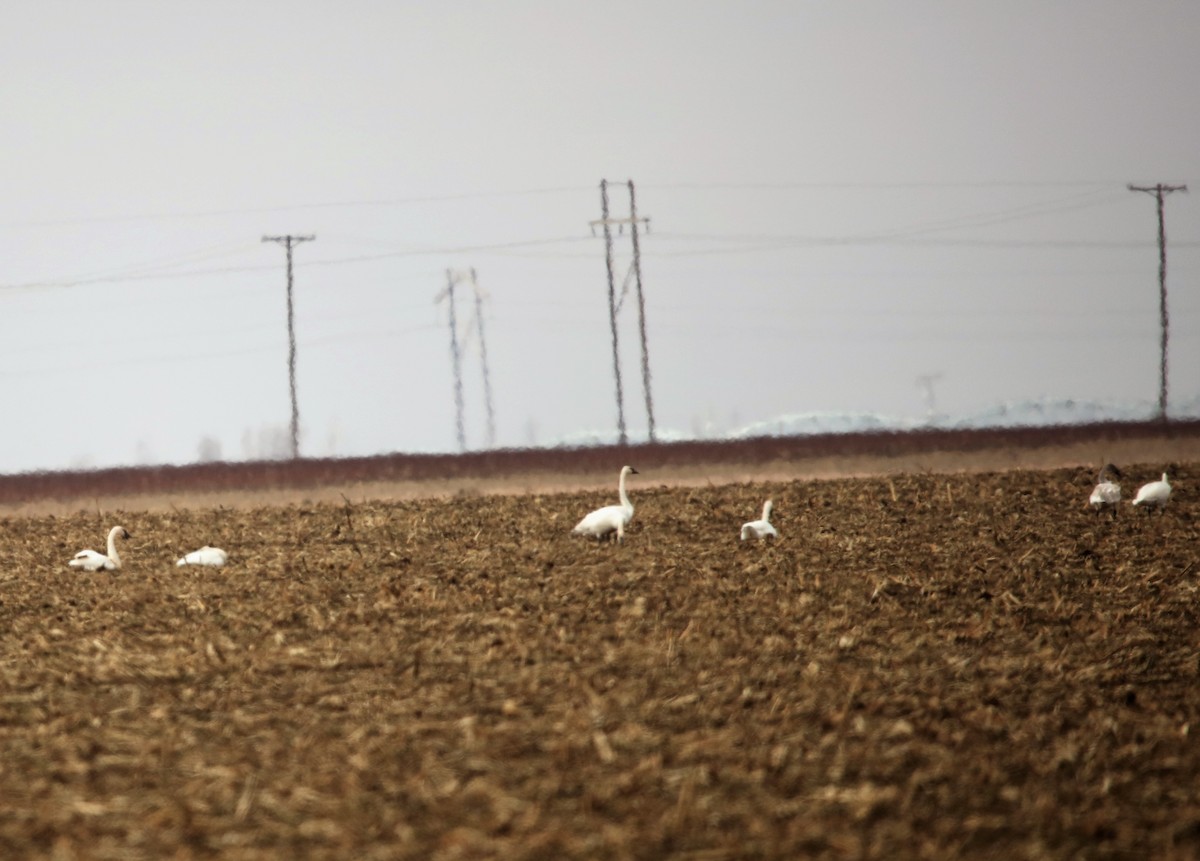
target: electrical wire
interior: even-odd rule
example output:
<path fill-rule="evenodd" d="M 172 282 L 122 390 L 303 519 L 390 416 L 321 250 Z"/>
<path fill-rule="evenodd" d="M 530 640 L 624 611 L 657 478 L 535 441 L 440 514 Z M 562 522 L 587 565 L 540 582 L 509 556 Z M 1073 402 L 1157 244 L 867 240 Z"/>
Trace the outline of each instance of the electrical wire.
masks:
<path fill-rule="evenodd" d="M 758 188 L 1020 188 L 1083 187 L 1089 190 L 1064 197 L 998 210 L 951 217 L 873 232 L 836 236 L 741 234 L 646 233 L 647 254 L 660 257 L 706 256 L 789 250 L 804 247 L 872 246 L 951 247 L 975 248 L 1122 249 L 1152 247 L 1153 240 L 1006 239 L 933 237 L 929 234 L 981 227 L 1101 206 L 1128 199 L 1124 188 L 1119 195 L 1107 192 L 1111 184 L 1098 182 L 986 183 L 809 183 L 733 186 L 725 184 L 680 184 L 648 187 L 714 189 L 733 187 Z M 240 253 L 256 246 L 239 244 L 195 251 L 75 277 L 0 284 L 0 291 L 61 289 L 104 284 L 183 279 L 219 275 L 277 270 L 276 263 L 167 271 L 189 262 Z M 367 254 L 296 261 L 297 268 L 341 266 L 418 256 L 481 253 L 531 257 L 537 254 L 528 250 L 597 241 L 587 234 L 537 239 L 455 246 L 411 247 Z M 375 201 L 362 201 L 178 214 L 182 216 L 212 216 L 297 209 L 351 206 L 383 206 L 513 195 L 542 194 L 582 190 L 575 188 L 546 188 L 520 191 L 431 196 Z M 719 243 L 721 247 L 670 250 L 651 246 L 658 241 Z M 1173 250 L 1200 247 L 1200 241 L 1174 241 Z M 542 257 L 583 257 L 588 255 L 540 252 Z"/>
<path fill-rule="evenodd" d="M 278 264 L 264 264 L 189 270 L 182 272 L 164 272 L 152 274 L 106 275 L 102 274 L 81 278 L 0 284 L 0 291 L 64 289 L 98 284 L 134 282 L 152 280 L 175 280 L 213 275 L 265 271 L 278 271 Z M 296 261 L 295 268 L 335 266 L 407 257 L 488 252 L 506 249 L 578 242 L 595 242 L 592 236 L 569 236 L 553 238 L 453 247 L 436 247 L 400 250 L 368 255 Z"/>
<path fill-rule="evenodd" d="M 148 213 L 4 222 L 0 224 L 0 229 L 31 228 L 79 225 L 83 224 L 198 219 L 297 211 L 348 208 L 372 208 L 405 206 L 418 204 L 509 197 L 545 195 L 568 192 L 574 193 L 593 190 L 589 187 L 564 186 L 526 189 L 520 190 L 415 196 L 372 200 L 357 200 L 276 205 L 272 206 Z"/>
<path fill-rule="evenodd" d="M 25 366 L 15 370 L 0 370 L 0 379 L 23 379 L 79 373 L 82 366 L 90 370 L 99 368 L 142 367 L 216 360 L 251 355 L 286 352 L 286 343 L 281 341 L 277 343 L 266 343 L 248 347 L 224 350 L 213 350 L 191 353 L 175 353 L 139 356 L 116 360 L 97 360 L 90 354 L 86 359 L 86 364 L 69 364 L 54 366 L 39 365 L 34 367 Z M 347 341 L 359 343 L 365 340 L 392 339 L 401 336 L 442 330 L 440 326 L 428 324 L 382 330 L 342 332 L 329 335 L 298 339 L 298 346 L 308 349 L 325 347 Z"/>
<path fill-rule="evenodd" d="M 749 183 L 715 182 L 641 183 L 638 188 L 652 190 L 764 190 L 781 191 L 825 189 L 834 190 L 938 190 L 1060 188 L 1082 187 L 1099 188 L 1118 186 L 1124 189 L 1126 182 L 1122 180 L 1061 180 L 1031 181 L 990 180 L 978 181 L 790 181 Z"/>

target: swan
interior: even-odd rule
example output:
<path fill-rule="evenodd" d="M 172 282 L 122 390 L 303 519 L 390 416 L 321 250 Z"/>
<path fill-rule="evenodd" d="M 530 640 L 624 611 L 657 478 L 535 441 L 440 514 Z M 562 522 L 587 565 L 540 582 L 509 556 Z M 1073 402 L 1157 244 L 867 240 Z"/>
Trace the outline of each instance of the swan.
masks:
<path fill-rule="evenodd" d="M 121 560 L 116 548 L 116 538 L 130 539 L 130 534 L 121 526 L 114 526 L 109 532 L 107 538 L 107 556 L 90 549 L 83 550 L 76 554 L 68 563 L 70 567 L 82 569 L 86 571 L 109 570 L 116 570 L 121 568 Z"/>
<path fill-rule="evenodd" d="M 1140 487 L 1131 505 L 1164 508 L 1170 496 L 1172 488 L 1168 480 L 1168 475 L 1164 471 L 1161 480 L 1148 483 Z"/>
<path fill-rule="evenodd" d="M 195 565 L 219 567 L 224 565 L 228 558 L 227 552 L 222 549 L 206 545 L 185 555 L 176 562 L 177 566 Z"/>
<path fill-rule="evenodd" d="M 574 527 L 573 533 L 604 539 L 615 531 L 618 542 L 622 542 L 625 527 L 630 523 L 634 513 L 634 508 L 627 495 L 626 488 L 626 477 L 639 472 L 632 467 L 627 465 L 621 469 L 618 487 L 620 504 L 603 507 L 589 513 Z"/>
<path fill-rule="evenodd" d="M 764 504 L 761 519 L 745 523 L 741 529 L 740 540 L 744 541 L 750 538 L 757 539 L 778 538 L 778 533 L 774 526 L 768 521 L 773 507 L 773 501 L 767 500 Z"/>
<path fill-rule="evenodd" d="M 1118 468 L 1111 464 L 1107 464 L 1100 469 L 1097 478 L 1097 483 L 1089 498 L 1089 504 L 1095 509 L 1099 510 L 1111 505 L 1114 509 L 1121 499 L 1121 487 L 1113 478 L 1121 478 L 1122 474 Z"/>

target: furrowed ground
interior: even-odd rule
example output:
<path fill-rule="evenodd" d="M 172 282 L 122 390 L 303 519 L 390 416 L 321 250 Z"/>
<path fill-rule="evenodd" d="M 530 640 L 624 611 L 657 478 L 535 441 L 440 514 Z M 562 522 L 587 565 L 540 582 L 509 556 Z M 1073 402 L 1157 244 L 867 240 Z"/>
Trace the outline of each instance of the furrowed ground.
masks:
<path fill-rule="evenodd" d="M 583 512 L 614 500 L 614 490 L 387 502 L 323 502 L 243 509 L 215 508 L 7 517 L 7 563 L 0 584 L 0 856 L 16 858 L 850 858 L 1193 858 L 1200 854 L 1200 755 L 1191 733 L 1200 726 L 1196 467 L 1173 469 L 1176 492 L 1164 514 L 1148 516 L 1126 504 L 1114 519 L 1087 510 L 1091 468 L 668 487 L 637 475 L 629 488 L 638 512 L 624 546 L 601 546 L 568 534 Z M 65 561 L 120 521 L 131 533 L 120 574 L 70 572 Z M 770 496 L 782 540 L 772 545 L 740 544 L 736 534 Z M 232 562 L 222 570 L 175 568 L 178 555 L 208 542 L 227 548 Z M 1126 494 L 1162 469 L 1146 464 L 1126 469 Z"/>

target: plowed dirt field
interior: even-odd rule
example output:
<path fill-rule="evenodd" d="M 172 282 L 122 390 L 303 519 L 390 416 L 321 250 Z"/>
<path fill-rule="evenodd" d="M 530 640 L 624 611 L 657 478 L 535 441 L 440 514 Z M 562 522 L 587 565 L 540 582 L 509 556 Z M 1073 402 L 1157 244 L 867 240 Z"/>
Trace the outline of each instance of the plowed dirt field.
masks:
<path fill-rule="evenodd" d="M 44 515 L 5 518 L 5 565 L 0 577 L 0 856 L 7 858 L 453 859 L 458 858 L 1198 858 L 1200 841 L 1200 627 L 1197 623 L 1198 467 L 1184 462 L 1172 472 L 1177 491 L 1164 513 L 1148 516 L 1126 504 L 1115 518 L 1088 511 L 1091 468 L 665 487 L 644 472 L 629 485 L 637 513 L 623 547 L 571 537 L 570 528 L 588 509 L 615 501 L 615 491 Z M 82 574 L 65 567 L 78 548 L 100 546 L 114 522 L 129 529 L 121 572 Z M 738 530 L 772 497 L 779 543 L 740 544 Z M 228 549 L 226 569 L 175 568 L 174 558 L 207 542 Z M 1126 495 L 1162 470 L 1148 464 L 1126 468 Z"/>

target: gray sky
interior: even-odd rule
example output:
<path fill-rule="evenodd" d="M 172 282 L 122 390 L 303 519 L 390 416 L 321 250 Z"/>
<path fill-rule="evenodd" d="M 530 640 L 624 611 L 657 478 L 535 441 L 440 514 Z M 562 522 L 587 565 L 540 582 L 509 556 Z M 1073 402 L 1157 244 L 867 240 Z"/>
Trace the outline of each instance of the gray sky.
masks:
<path fill-rule="evenodd" d="M 860 410 L 919 417 L 926 407 L 917 376 L 938 372 L 937 408 L 956 414 L 1032 397 L 1154 402 L 1159 381 L 1155 200 L 1125 184 L 1189 183 L 1194 191 L 1167 198 L 1173 404 L 1200 398 L 1200 186 L 1199 3 L 1179 2 L 604 2 L 97 2 L 48 1 L 11 7 L 0 35 L 5 157 L 0 163 L 0 390 L 10 410 L 0 437 L 0 471 L 194 461 L 206 436 L 231 460 L 260 455 L 289 422 L 284 252 L 263 234 L 317 234 L 296 250 L 296 321 L 302 453 L 318 456 L 457 449 L 445 307 L 433 304 L 450 268 L 474 267 L 489 296 L 486 330 L 500 446 L 541 444 L 616 425 L 603 244 L 587 224 L 600 216 L 599 179 L 636 181 L 639 213 L 653 218 L 641 252 L 657 424 L 662 432 L 719 432 L 793 412 Z M 634 440 L 645 427 L 633 296 L 620 313 L 626 417 Z M 471 347 L 464 362 L 468 445 L 485 444 L 479 352 Z M 619 285 L 631 264 L 628 234 L 616 240 Z M 613 215 L 627 215 L 626 189 L 611 187 Z"/>

